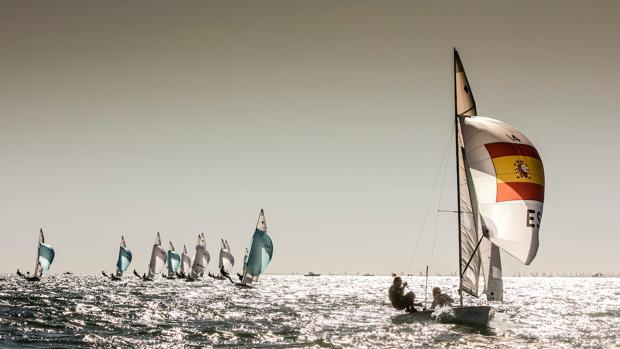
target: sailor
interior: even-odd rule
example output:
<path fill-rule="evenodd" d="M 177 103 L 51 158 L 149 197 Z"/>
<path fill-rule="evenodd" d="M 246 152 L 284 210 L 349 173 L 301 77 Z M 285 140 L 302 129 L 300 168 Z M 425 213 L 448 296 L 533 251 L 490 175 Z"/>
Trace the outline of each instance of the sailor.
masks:
<path fill-rule="evenodd" d="M 415 294 L 411 291 L 405 294 L 404 292 L 404 288 L 407 287 L 407 282 L 403 283 L 399 276 L 394 277 L 392 286 L 389 289 L 389 298 L 394 308 L 400 310 L 404 310 L 407 312 L 413 312 L 417 311 L 413 305 L 422 305 L 415 303 Z"/>
<path fill-rule="evenodd" d="M 230 280 L 231 283 L 235 283 L 234 282 L 231 278 L 229 274 L 225 270 L 223 265 L 221 268 L 220 266 L 220 274 L 224 277 L 225 277 L 229 280 Z"/>
<path fill-rule="evenodd" d="M 446 294 L 441 293 L 441 291 L 440 287 L 433 287 L 432 292 L 434 299 L 431 305 L 431 309 L 435 309 L 437 307 L 451 306 L 454 301 L 451 297 Z"/>

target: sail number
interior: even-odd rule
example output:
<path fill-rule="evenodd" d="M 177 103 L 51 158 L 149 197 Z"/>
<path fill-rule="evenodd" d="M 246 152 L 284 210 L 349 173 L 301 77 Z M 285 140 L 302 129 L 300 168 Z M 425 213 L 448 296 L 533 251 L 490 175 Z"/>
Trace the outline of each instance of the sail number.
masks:
<path fill-rule="evenodd" d="M 535 228 L 539 228 L 540 226 L 541 219 L 542 215 L 542 211 L 532 210 L 527 210 L 526 226 L 528 227 Z"/>

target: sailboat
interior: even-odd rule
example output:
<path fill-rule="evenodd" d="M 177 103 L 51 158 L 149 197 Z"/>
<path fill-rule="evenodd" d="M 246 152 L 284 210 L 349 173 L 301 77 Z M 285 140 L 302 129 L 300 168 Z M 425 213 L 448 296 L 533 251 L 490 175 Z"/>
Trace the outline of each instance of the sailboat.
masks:
<path fill-rule="evenodd" d="M 31 273 L 23 274 L 17 269 L 17 275 L 24 277 L 28 281 L 40 281 L 44 271 L 48 271 L 53 261 L 55 256 L 55 252 L 52 246 L 45 243 L 45 238 L 42 229 L 40 229 L 39 240 L 38 242 L 37 253 L 34 275 L 29 275 Z"/>
<path fill-rule="evenodd" d="M 477 325 L 487 325 L 494 312 L 490 306 L 463 306 L 463 293 L 479 298 L 479 279 L 481 270 L 485 281 L 483 291 L 489 301 L 503 301 L 503 288 L 500 249 L 511 255 L 525 265 L 529 265 L 537 254 L 539 243 L 539 232 L 543 210 L 545 178 L 543 164 L 536 148 L 524 134 L 512 126 L 493 118 L 478 116 L 475 101 L 459 55 L 454 49 L 454 80 L 457 195 L 457 207 L 459 250 L 459 306 L 453 308 L 454 314 L 453 321 Z"/>
<path fill-rule="evenodd" d="M 272 259 L 273 251 L 273 244 L 271 239 L 267 233 L 267 227 L 263 209 L 261 209 L 253 237 L 251 247 L 249 253 L 244 261 L 244 265 L 243 274 L 241 278 L 241 282 L 235 285 L 250 287 L 254 282 L 258 281 L 259 276 L 264 272 Z"/>
<path fill-rule="evenodd" d="M 130 264 L 132 260 L 132 255 L 131 251 L 127 248 L 125 243 L 124 236 L 122 236 L 121 239 L 118 257 L 116 266 L 117 266 L 116 273 L 108 275 L 103 270 L 102 273 L 105 277 L 109 277 L 112 281 L 116 281 L 121 280 L 124 271 L 126 271 Z"/>
<path fill-rule="evenodd" d="M 183 251 L 181 255 L 181 259 L 180 270 L 181 271 L 177 272 L 177 277 L 182 278 L 186 278 L 189 274 L 192 262 L 187 250 L 186 246 L 184 244 L 183 249 Z"/>
<path fill-rule="evenodd" d="M 210 273 L 208 275 L 218 280 L 224 280 L 225 278 L 229 278 L 230 272 L 232 271 L 234 264 L 234 258 L 230 251 L 230 248 L 227 240 L 221 239 L 221 247 L 219 255 L 219 266 L 218 264 L 220 275 L 213 275 Z"/>
<path fill-rule="evenodd" d="M 134 274 L 140 278 L 145 281 L 153 281 L 156 276 L 162 272 L 164 267 L 166 264 L 166 254 L 165 250 L 161 246 L 161 239 L 158 231 L 155 242 L 153 246 L 149 265 L 148 274 L 140 276 L 134 269 Z"/>
<path fill-rule="evenodd" d="M 206 245 L 206 239 L 203 232 L 198 237 L 195 254 L 191 269 L 190 275 L 186 279 L 186 281 L 193 281 L 204 276 L 204 272 L 206 269 L 210 260 L 210 255 L 207 250 Z"/>
<path fill-rule="evenodd" d="M 176 277 L 176 273 L 179 268 L 181 264 L 181 257 L 178 252 L 176 252 L 173 245 L 171 241 L 169 243 L 169 249 L 167 252 L 167 265 L 168 273 L 166 277 L 169 279 L 175 279 Z"/>

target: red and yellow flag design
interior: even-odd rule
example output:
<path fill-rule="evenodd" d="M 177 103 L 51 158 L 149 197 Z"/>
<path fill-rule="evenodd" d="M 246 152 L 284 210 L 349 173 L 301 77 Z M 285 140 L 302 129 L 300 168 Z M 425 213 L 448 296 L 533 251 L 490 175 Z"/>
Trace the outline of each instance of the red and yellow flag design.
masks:
<path fill-rule="evenodd" d="M 485 145 L 493 163 L 495 169 L 497 181 L 497 193 L 496 202 L 520 200 L 532 200 L 544 202 L 544 171 L 542 162 L 537 151 L 533 146 L 522 144 L 500 142 L 498 143 L 490 143 Z"/>

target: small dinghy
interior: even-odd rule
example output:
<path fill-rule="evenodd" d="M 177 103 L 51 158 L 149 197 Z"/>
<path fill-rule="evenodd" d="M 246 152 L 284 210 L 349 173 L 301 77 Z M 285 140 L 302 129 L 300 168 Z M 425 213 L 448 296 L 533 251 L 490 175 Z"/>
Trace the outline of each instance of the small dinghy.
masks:
<path fill-rule="evenodd" d="M 102 271 L 102 275 L 109 278 L 113 281 L 118 281 L 122 279 L 122 275 L 128 268 L 132 260 L 132 255 L 131 251 L 127 248 L 125 243 L 124 236 L 122 236 L 121 239 L 118 257 L 116 266 L 118 267 L 115 274 L 110 273 L 109 275 Z"/>
<path fill-rule="evenodd" d="M 243 275 L 240 275 L 241 283 L 235 283 L 235 285 L 243 287 L 251 287 L 254 282 L 258 281 L 259 276 L 264 272 L 272 259 L 273 249 L 273 244 L 271 239 L 268 235 L 265 217 L 263 209 L 261 209 L 253 237 L 251 247 L 246 259 L 244 257 L 244 262 Z"/>
<path fill-rule="evenodd" d="M 181 270 L 175 274 L 178 276 L 176 277 L 184 279 L 185 278 L 189 275 L 192 262 L 191 258 L 188 253 L 185 245 L 183 245 L 183 252 L 181 255 L 181 262 L 179 270 Z"/>
<path fill-rule="evenodd" d="M 319 273 L 313 273 L 311 270 L 309 273 L 304 275 L 304 276 L 309 277 L 317 277 L 322 275 Z"/>
<path fill-rule="evenodd" d="M 28 272 L 25 274 L 21 273 L 19 269 L 17 271 L 17 275 L 22 277 L 28 281 L 35 282 L 40 281 L 44 271 L 47 272 L 49 269 L 55 257 L 55 252 L 52 246 L 45 243 L 45 238 L 42 229 L 40 229 L 35 270 L 33 276 Z"/>
<path fill-rule="evenodd" d="M 174 247 L 171 241 L 169 243 L 169 249 L 167 252 L 167 265 L 168 273 L 166 276 L 167 279 L 176 279 L 177 277 L 176 271 L 180 268 L 181 262 L 181 257 L 178 252 L 176 252 Z"/>
<path fill-rule="evenodd" d="M 186 281 L 191 282 L 203 277 L 206 269 L 210 260 L 210 255 L 207 249 L 206 244 L 207 246 L 206 239 L 204 233 L 198 234 L 198 239 L 196 247 L 196 251 L 189 276 L 186 279 Z"/>
<path fill-rule="evenodd" d="M 135 269 L 133 274 L 140 278 L 144 281 L 154 281 L 155 277 L 162 272 L 166 264 L 166 254 L 165 250 L 161 246 L 161 240 L 159 231 L 156 236 L 156 240 L 153 246 L 152 251 L 151 257 L 148 270 L 148 274 L 144 274 L 141 276 Z"/>
<path fill-rule="evenodd" d="M 231 254 L 229 244 L 227 240 L 221 239 L 221 247 L 219 257 L 219 269 L 220 275 L 214 275 L 210 273 L 208 275 L 217 280 L 223 280 L 227 279 L 234 283 L 230 277 L 230 272 L 231 274 L 235 261 L 233 255 Z"/>

